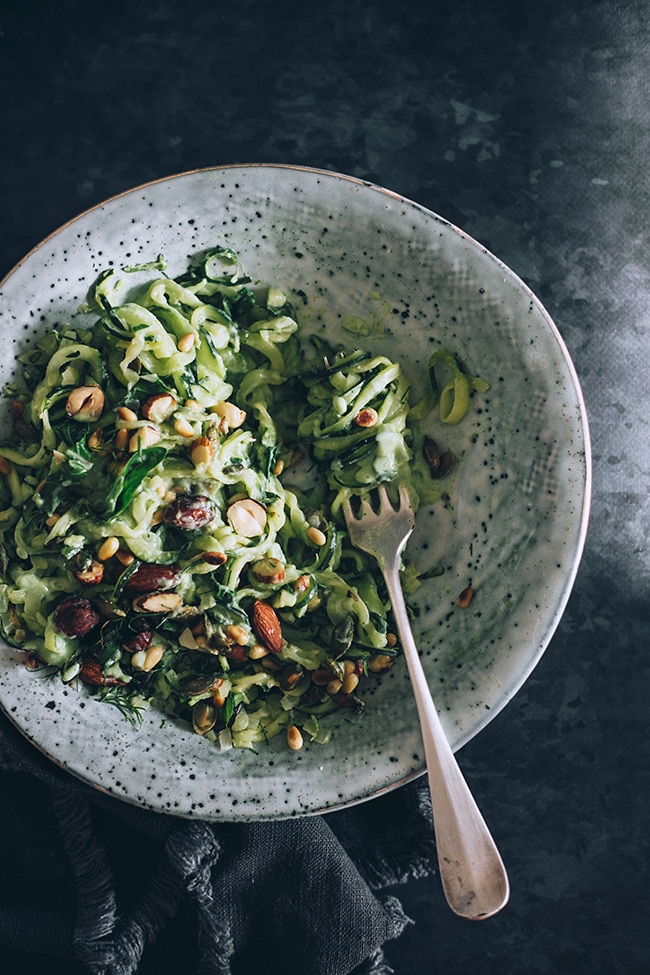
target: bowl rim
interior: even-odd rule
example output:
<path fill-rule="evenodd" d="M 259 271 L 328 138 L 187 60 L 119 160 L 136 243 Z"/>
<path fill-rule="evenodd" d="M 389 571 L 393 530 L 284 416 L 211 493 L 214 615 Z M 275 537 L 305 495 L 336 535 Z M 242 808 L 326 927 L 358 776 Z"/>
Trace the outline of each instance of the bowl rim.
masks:
<path fill-rule="evenodd" d="M 557 345 L 573 389 L 579 417 L 577 427 L 582 435 L 584 455 L 582 461 L 584 476 L 580 482 L 582 498 L 577 529 L 570 562 L 565 575 L 561 592 L 543 638 L 528 658 L 527 666 L 520 671 L 509 693 L 503 694 L 497 705 L 454 743 L 454 751 L 458 751 L 490 724 L 520 690 L 538 664 L 552 640 L 568 603 L 582 559 L 589 528 L 592 494 L 592 448 L 587 407 L 577 371 L 562 334 L 542 302 L 521 277 L 491 251 L 468 233 L 448 219 L 420 203 L 396 191 L 369 180 L 328 169 L 310 166 L 276 162 L 251 162 L 208 165 L 179 171 L 130 186 L 87 207 L 59 225 L 40 240 L 17 261 L 0 279 L 0 290 L 17 270 L 64 230 L 115 201 L 158 185 L 202 174 L 229 171 L 273 170 L 305 174 L 347 183 L 376 192 L 417 211 L 452 231 L 473 250 L 478 250 L 486 259 L 509 277 L 511 281 L 535 306 Z M 427 768 L 422 768 L 378 788 L 366 795 L 332 804 L 323 809 L 306 810 L 280 818 L 325 814 L 350 807 L 388 793 L 425 774 Z M 3 710 L 8 719 L 35 748 L 61 768 L 107 795 L 111 795 L 110 791 L 69 769 L 67 765 L 52 755 Z M 137 799 L 119 796 L 122 800 L 141 806 Z M 185 814 L 177 811 L 172 814 L 181 818 Z M 194 813 L 191 818 L 200 818 Z"/>

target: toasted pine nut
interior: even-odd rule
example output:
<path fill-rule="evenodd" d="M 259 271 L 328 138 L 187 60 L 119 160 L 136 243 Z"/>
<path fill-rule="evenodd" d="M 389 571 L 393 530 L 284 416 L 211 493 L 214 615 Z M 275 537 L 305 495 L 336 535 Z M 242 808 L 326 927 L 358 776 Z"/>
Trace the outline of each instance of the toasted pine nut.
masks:
<path fill-rule="evenodd" d="M 394 647 L 397 642 L 397 635 L 391 632 L 386 633 L 386 646 L 390 648 Z"/>
<path fill-rule="evenodd" d="M 210 463 L 213 457 L 213 450 L 212 445 L 207 437 L 199 437 L 194 442 L 191 449 L 190 456 L 192 462 L 195 467 L 206 465 Z"/>
<path fill-rule="evenodd" d="M 355 672 L 356 668 L 356 664 L 355 661 L 349 660 L 344 660 L 343 663 L 344 674 L 347 676 L 348 675 Z"/>
<path fill-rule="evenodd" d="M 248 654 L 249 658 L 253 660 L 257 660 L 267 656 L 269 652 L 267 648 L 261 644 L 256 644 L 248 649 Z"/>
<path fill-rule="evenodd" d="M 177 341 L 177 347 L 180 352 L 185 353 L 191 351 L 194 346 L 196 337 L 193 332 L 188 332 Z"/>
<path fill-rule="evenodd" d="M 12 470 L 11 465 L 7 459 L 3 457 L 0 457 L 0 473 L 6 476 L 10 474 Z"/>
<path fill-rule="evenodd" d="M 184 402 L 184 407 L 194 412 L 203 412 L 203 408 L 201 404 L 195 399 L 189 398 Z"/>
<path fill-rule="evenodd" d="M 248 643 L 249 637 L 249 633 L 242 627 L 236 624 L 230 624 L 225 629 L 226 636 L 238 644 L 244 646 Z"/>
<path fill-rule="evenodd" d="M 160 433 L 154 428 L 149 426 L 145 426 L 137 429 L 131 436 L 129 440 L 128 447 L 130 453 L 136 453 L 139 449 L 143 449 L 152 445 L 159 441 L 161 437 Z"/>
<path fill-rule="evenodd" d="M 120 549 L 116 552 L 116 556 L 119 562 L 126 567 L 127 567 L 133 563 L 135 559 L 135 557 L 132 553 L 124 549 Z"/>
<path fill-rule="evenodd" d="M 149 524 L 153 526 L 161 524 L 164 518 L 164 509 L 160 508 L 153 513 Z"/>
<path fill-rule="evenodd" d="M 153 645 L 146 651 L 146 655 L 142 665 L 142 670 L 149 673 L 160 661 L 164 653 L 164 648 L 158 645 Z"/>
<path fill-rule="evenodd" d="M 98 559 L 102 561 L 106 561 L 113 557 L 117 552 L 120 546 L 118 538 L 114 536 L 111 536 L 106 539 L 99 548 L 97 554 Z"/>
<path fill-rule="evenodd" d="M 343 685 L 342 681 L 338 679 L 332 679 L 326 686 L 327 693 L 331 695 L 338 693 L 341 689 Z"/>
<path fill-rule="evenodd" d="M 122 428 L 117 430 L 115 438 L 115 445 L 118 450 L 124 450 L 127 448 L 129 439 L 129 430 L 126 428 Z"/>
<path fill-rule="evenodd" d="M 284 461 L 281 459 L 276 462 L 276 463 L 273 469 L 273 474 L 276 476 L 280 476 L 284 469 Z"/>
<path fill-rule="evenodd" d="M 303 745 L 303 738 L 301 733 L 297 726 L 291 724 L 287 729 L 287 741 L 289 748 L 296 751 L 301 749 Z"/>
<path fill-rule="evenodd" d="M 311 525 L 307 530 L 307 537 L 316 545 L 320 547 L 326 543 L 327 539 L 326 535 L 319 529 Z"/>
<path fill-rule="evenodd" d="M 345 677 L 342 683 L 342 691 L 347 694 L 354 692 L 359 683 L 359 676 L 355 673 L 348 673 Z"/>
<path fill-rule="evenodd" d="M 91 432 L 87 439 L 87 445 L 89 449 L 96 449 L 100 447 L 103 442 L 104 438 L 103 431 L 100 427 Z"/>
<path fill-rule="evenodd" d="M 117 415 L 119 419 L 128 422 L 134 422 L 138 420 L 137 414 L 132 410 L 130 408 L 121 406 L 117 410 Z"/>
<path fill-rule="evenodd" d="M 470 585 L 461 592 L 456 601 L 457 605 L 461 608 L 467 608 L 470 604 L 474 596 L 474 590 Z"/>
<path fill-rule="evenodd" d="M 179 435 L 187 438 L 194 437 L 195 431 L 192 425 L 184 417 L 178 416 L 174 421 L 174 430 Z"/>
<path fill-rule="evenodd" d="M 55 513 L 46 518 L 45 523 L 48 527 L 53 527 L 59 520 L 61 516 Z"/>

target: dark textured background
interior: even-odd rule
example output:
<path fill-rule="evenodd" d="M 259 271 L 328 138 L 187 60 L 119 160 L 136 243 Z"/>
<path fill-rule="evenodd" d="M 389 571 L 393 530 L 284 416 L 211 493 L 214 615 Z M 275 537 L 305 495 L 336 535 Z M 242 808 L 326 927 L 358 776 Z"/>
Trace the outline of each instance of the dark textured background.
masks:
<path fill-rule="evenodd" d="M 60 1 L 0 6 L 1 162 L 0 277 L 38 241 L 76 213 L 134 184 L 190 168 L 236 162 L 284 162 L 337 170 L 379 183 L 436 211 L 479 240 L 517 272 L 545 303 L 567 343 L 582 383 L 590 417 L 594 454 L 594 490 L 591 527 L 585 557 L 564 619 L 542 662 L 517 697 L 459 757 L 508 863 L 513 891 L 505 913 L 475 926 L 450 916 L 435 880 L 414 880 L 394 890 L 415 923 L 386 952 L 397 975 L 420 971 L 512 975 L 634 975 L 649 970 L 647 835 L 648 815 L 649 474 L 650 140 L 650 37 L 647 2 L 522 3 L 464 0 L 402 4 L 334 0 L 316 5 L 264 0 L 88 3 Z M 4 837 L 3 897 L 56 897 L 58 879 L 42 865 L 8 855 L 12 838 Z M 26 783 L 24 793 L 2 796 L 3 803 L 23 804 L 40 834 L 50 826 L 40 814 L 36 787 Z M 54 964 L 6 946 L 0 952 L 14 971 L 53 971 Z M 183 971 L 182 948 L 169 946 L 142 971 Z"/>

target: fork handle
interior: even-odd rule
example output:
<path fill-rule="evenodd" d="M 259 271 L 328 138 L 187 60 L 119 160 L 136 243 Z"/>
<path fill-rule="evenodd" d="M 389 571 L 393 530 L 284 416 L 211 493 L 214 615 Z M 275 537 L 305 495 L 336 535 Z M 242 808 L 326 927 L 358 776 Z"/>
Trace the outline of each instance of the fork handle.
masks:
<path fill-rule="evenodd" d="M 509 882 L 500 854 L 457 763 L 444 731 L 430 692 L 408 618 L 397 567 L 384 566 L 383 570 L 414 694 L 421 727 L 431 795 L 435 835 L 441 881 L 448 904 L 457 915 L 474 920 L 485 919 L 497 913 L 507 902 L 509 895 Z"/>

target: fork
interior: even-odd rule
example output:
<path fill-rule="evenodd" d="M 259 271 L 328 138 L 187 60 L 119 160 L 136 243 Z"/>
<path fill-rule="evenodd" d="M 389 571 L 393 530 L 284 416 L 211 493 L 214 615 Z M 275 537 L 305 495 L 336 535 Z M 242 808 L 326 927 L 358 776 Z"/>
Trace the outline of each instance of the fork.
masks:
<path fill-rule="evenodd" d="M 401 554 L 414 527 L 415 519 L 406 487 L 399 486 L 399 502 L 396 509 L 390 501 L 385 486 L 378 487 L 379 507 L 375 510 L 368 499 L 361 500 L 358 516 L 347 499 L 342 508 L 352 544 L 376 558 L 385 579 L 419 715 L 431 796 L 435 836 L 441 881 L 448 904 L 457 915 L 472 920 L 485 919 L 497 913 L 509 900 L 509 881 L 499 852 L 458 765 L 444 731 L 430 692 L 409 622 L 399 575 Z"/>

